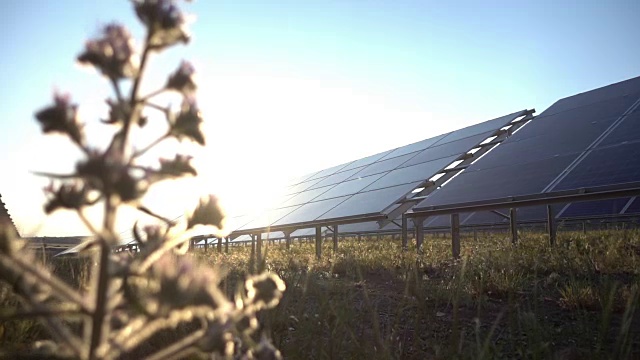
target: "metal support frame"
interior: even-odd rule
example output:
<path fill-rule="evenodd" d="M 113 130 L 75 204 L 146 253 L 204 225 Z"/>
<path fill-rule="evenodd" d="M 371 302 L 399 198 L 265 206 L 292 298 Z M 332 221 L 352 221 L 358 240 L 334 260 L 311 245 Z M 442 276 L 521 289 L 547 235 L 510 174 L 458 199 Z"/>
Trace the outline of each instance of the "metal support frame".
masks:
<path fill-rule="evenodd" d="M 426 218 L 420 217 L 413 219 L 414 224 L 416 231 L 416 248 L 419 253 L 422 251 L 422 246 L 424 239 L 424 226 L 423 228 L 424 219 Z"/>
<path fill-rule="evenodd" d="M 402 244 L 402 249 L 407 251 L 408 247 L 408 219 L 406 215 L 407 214 L 402 214 L 401 238 Z"/>
<path fill-rule="evenodd" d="M 256 235 L 251 235 L 251 242 L 250 271 L 251 273 L 255 273 L 256 267 Z"/>
<path fill-rule="evenodd" d="M 549 242 L 550 246 L 554 246 L 556 242 L 556 238 L 557 230 L 555 218 L 553 208 L 550 204 L 546 206 L 547 214 L 547 228 L 549 236 Z"/>
<path fill-rule="evenodd" d="M 217 247 L 218 253 L 222 253 L 222 242 L 223 238 L 216 238 L 217 240 Z"/>
<path fill-rule="evenodd" d="M 518 240 L 517 227 L 517 209 L 515 208 L 510 208 L 509 215 L 510 213 L 509 220 L 510 224 L 511 240 L 512 244 L 516 244 Z"/>
<path fill-rule="evenodd" d="M 332 238 L 333 240 L 333 252 L 336 253 L 338 252 L 338 229 L 339 229 L 338 225 L 334 225 L 333 230 Z"/>
<path fill-rule="evenodd" d="M 225 240 L 225 253 L 229 254 L 229 247 L 230 237 L 226 237 L 224 238 Z"/>
<path fill-rule="evenodd" d="M 290 250 L 291 244 L 291 232 L 284 232 L 286 247 L 287 250 Z"/>
<path fill-rule="evenodd" d="M 319 261 L 321 259 L 322 255 L 322 235 L 321 228 L 322 227 L 318 226 L 315 229 L 315 239 L 316 257 Z"/>
<path fill-rule="evenodd" d="M 452 254 L 453 258 L 458 259 L 460 256 L 461 245 L 460 242 L 460 220 L 458 212 L 450 215 L 451 228 L 452 248 Z"/>
<path fill-rule="evenodd" d="M 262 237 L 262 233 L 258 233 L 257 235 L 256 233 L 257 242 L 256 251 L 256 255 L 257 263 L 260 264 L 262 263 L 262 248 L 263 242 Z"/>

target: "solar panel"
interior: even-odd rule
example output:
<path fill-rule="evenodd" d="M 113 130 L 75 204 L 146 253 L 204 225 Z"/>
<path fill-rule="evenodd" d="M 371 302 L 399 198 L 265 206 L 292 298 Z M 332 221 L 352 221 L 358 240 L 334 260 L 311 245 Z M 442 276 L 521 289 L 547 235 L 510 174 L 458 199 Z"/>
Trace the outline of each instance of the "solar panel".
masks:
<path fill-rule="evenodd" d="M 636 214 L 640 213 L 640 198 L 636 197 L 633 201 L 628 207 L 625 211 L 624 214 Z"/>
<path fill-rule="evenodd" d="M 530 112 L 520 111 L 509 115 L 431 138 L 415 143 L 326 169 L 305 177 L 303 181 L 288 187 L 285 192 L 290 197 L 282 200 L 275 210 L 268 211 L 259 218 L 244 226 L 238 230 L 246 231 L 271 226 L 303 226 L 313 222 L 320 223 L 324 221 L 344 218 L 353 219 L 365 216 L 384 216 L 383 211 L 396 206 L 396 201 L 404 198 L 419 186 L 442 171 L 465 154 L 515 119 Z"/>
<path fill-rule="evenodd" d="M 470 166 L 442 188 L 435 191 L 415 207 L 414 211 L 426 210 L 432 206 L 532 194 L 550 191 L 563 190 L 636 181 L 640 180 L 640 139 L 632 139 L 640 124 L 636 110 L 640 105 L 640 77 L 560 100 L 527 125 L 485 156 Z"/>
<path fill-rule="evenodd" d="M 372 214 L 380 213 L 395 202 L 401 199 L 413 190 L 417 186 L 422 182 L 416 182 L 372 191 L 358 193 L 316 219 L 318 220 L 347 217 L 350 216 Z"/>
<path fill-rule="evenodd" d="M 375 174 L 377 175 L 366 176 L 368 177 L 357 178 L 347 181 L 341 183 L 333 187 L 316 198 L 315 200 L 321 200 L 353 194 L 354 194 L 364 189 L 372 183 L 377 180 L 385 174 Z"/>
<path fill-rule="evenodd" d="M 570 204 L 561 214 L 561 218 L 586 217 L 591 216 L 614 215 L 619 214 L 630 200 L 629 198 L 624 198 L 622 199 L 608 199 L 604 200 L 575 203 Z"/>

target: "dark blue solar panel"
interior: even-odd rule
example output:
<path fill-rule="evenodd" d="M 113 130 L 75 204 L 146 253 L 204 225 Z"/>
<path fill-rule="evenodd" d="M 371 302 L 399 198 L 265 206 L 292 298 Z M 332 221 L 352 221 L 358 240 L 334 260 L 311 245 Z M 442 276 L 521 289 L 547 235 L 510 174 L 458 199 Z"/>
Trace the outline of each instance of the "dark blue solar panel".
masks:
<path fill-rule="evenodd" d="M 422 150 L 432 145 L 437 142 L 449 134 L 443 134 L 414 143 L 395 149 L 385 156 L 383 159 L 400 156 Z"/>
<path fill-rule="evenodd" d="M 605 101 L 614 98 L 624 97 L 637 99 L 640 95 L 640 76 L 632 79 L 627 80 L 575 95 L 560 100 L 555 103 L 547 110 L 542 114 L 551 114 L 568 110 L 574 108 Z"/>
<path fill-rule="evenodd" d="M 357 160 L 354 161 L 340 170 L 340 171 L 344 171 L 353 169 L 368 165 L 378 160 L 379 160 L 392 152 L 394 150 L 390 150 L 383 152 L 373 155 Z"/>
<path fill-rule="evenodd" d="M 570 204 L 561 215 L 562 218 L 582 217 L 590 216 L 611 215 L 619 214 L 630 200 L 629 198 L 624 198 L 620 199 L 610 199 L 598 201 L 594 201 L 574 203 Z"/>
<path fill-rule="evenodd" d="M 402 185 L 378 190 L 359 193 L 354 195 L 339 205 L 329 211 L 318 218 L 318 220 L 337 218 L 359 215 L 374 214 L 380 213 L 396 201 L 401 199 L 413 190 L 420 182 Z"/>
<path fill-rule="evenodd" d="M 323 214 L 335 207 L 342 202 L 349 198 L 349 196 L 345 196 L 343 197 L 307 203 L 303 205 L 296 210 L 272 224 L 272 226 L 279 225 L 284 225 L 308 222 L 314 220 Z"/>
<path fill-rule="evenodd" d="M 640 213 L 640 197 L 636 197 L 632 203 L 630 205 L 625 211 L 624 214 L 636 214 Z"/>
<path fill-rule="evenodd" d="M 348 169 L 346 168 L 354 162 L 348 162 L 350 163 L 346 163 L 339 165 L 320 171 L 316 174 L 309 178 L 309 180 L 311 180 L 323 178 L 333 174 L 340 171 L 344 171 Z"/>
<path fill-rule="evenodd" d="M 507 197 L 507 196 L 526 195 L 541 192 L 576 156 L 559 156 L 533 162 L 473 171 L 467 169 L 441 188 L 435 191 L 426 199 L 415 207 L 418 209 L 424 208 L 435 205 L 440 205 Z"/>
<path fill-rule="evenodd" d="M 432 177 L 438 172 L 453 162 L 459 155 L 455 155 L 450 157 L 427 162 L 407 167 L 400 168 L 385 174 L 380 179 L 368 186 L 365 190 L 374 190 L 401 184 L 427 180 Z"/>
<path fill-rule="evenodd" d="M 418 153 L 410 153 L 400 156 L 396 157 L 378 161 L 366 167 L 350 178 L 363 177 L 370 175 L 377 174 L 389 171 L 394 169 L 398 167 L 417 154 Z"/>
<path fill-rule="evenodd" d="M 312 190 L 313 189 L 327 186 L 339 183 L 347 179 L 356 173 L 362 170 L 362 168 L 357 168 L 339 172 L 324 178 L 317 183 L 311 186 L 308 190 Z"/>
<path fill-rule="evenodd" d="M 554 190 L 561 190 L 576 189 L 584 187 L 590 187 L 640 181 L 640 141 L 633 143 L 626 143 L 621 145 L 595 149 L 581 161 L 577 167 L 561 180 Z"/>
<path fill-rule="evenodd" d="M 315 201 L 355 194 L 356 193 L 362 190 L 381 177 L 384 174 L 378 174 L 360 178 L 355 178 L 355 179 L 343 182 L 333 187 L 316 198 L 314 199 Z"/>
<path fill-rule="evenodd" d="M 626 112 L 631 111 L 640 98 L 640 77 L 631 80 L 564 99 L 558 102 L 460 174 L 417 206 L 415 210 L 426 209 L 430 206 L 485 200 L 538 193 L 545 191 L 563 190 L 634 181 L 640 181 L 640 147 L 629 140 L 623 145 L 596 149 L 584 157 L 583 152 L 597 141 Z M 620 130 L 615 130 L 610 134 L 612 141 L 629 139 L 637 129 L 630 123 L 638 121 L 633 114 L 619 125 Z M 581 161 L 563 178 L 565 171 L 575 161 Z M 558 184 L 550 187 L 557 179 L 561 179 Z"/>
<path fill-rule="evenodd" d="M 289 195 L 299 193 L 304 191 L 308 189 L 323 179 L 314 179 L 312 180 L 308 180 L 298 184 L 289 187 L 285 189 L 284 193 L 285 195 Z"/>
<path fill-rule="evenodd" d="M 297 194 L 291 198 L 278 205 L 278 207 L 284 207 L 303 204 L 308 202 L 312 200 L 331 189 L 334 186 L 332 185 L 325 187 L 307 190 L 303 192 Z"/>
<path fill-rule="evenodd" d="M 627 142 L 636 141 L 640 140 L 640 110 L 636 109 L 635 112 L 628 114 L 624 119 L 599 145 L 601 147 Z"/>
<path fill-rule="evenodd" d="M 433 146 L 424 150 L 412 158 L 408 161 L 401 165 L 401 167 L 405 167 L 422 163 L 424 162 L 447 157 L 454 155 L 460 155 L 464 154 L 490 136 L 494 131 L 476 135 L 439 145 Z"/>
<path fill-rule="evenodd" d="M 485 168 L 528 162 L 553 156 L 573 154 L 577 155 L 594 142 L 603 132 L 609 128 L 632 103 L 630 99 L 613 99 L 608 101 L 563 112 L 555 115 L 538 117 L 502 143 L 481 160 L 474 164 L 470 169 Z"/>
<path fill-rule="evenodd" d="M 493 132 L 507 125 L 517 117 L 517 115 L 524 113 L 520 111 L 511 114 L 470 126 L 464 128 L 448 134 L 434 145 L 432 146 L 437 146 L 446 143 L 459 140 L 468 137 L 488 132 Z"/>

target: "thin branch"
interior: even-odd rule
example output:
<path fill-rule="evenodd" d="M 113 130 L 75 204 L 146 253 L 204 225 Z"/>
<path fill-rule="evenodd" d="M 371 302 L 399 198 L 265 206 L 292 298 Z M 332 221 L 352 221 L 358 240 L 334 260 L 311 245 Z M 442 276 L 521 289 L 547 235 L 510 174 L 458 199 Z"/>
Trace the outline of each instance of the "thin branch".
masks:
<path fill-rule="evenodd" d="M 116 95 L 117 99 L 119 103 L 124 103 L 124 98 L 123 98 L 121 90 L 119 84 L 116 79 L 112 78 L 110 78 L 112 86 Z"/>
<path fill-rule="evenodd" d="M 145 105 L 151 108 L 158 110 L 162 112 L 166 115 L 168 114 L 170 109 L 167 107 L 163 107 L 160 105 L 146 101 L 144 104 Z"/>
<path fill-rule="evenodd" d="M 147 360 L 174 359 L 178 359 L 183 358 L 195 351 L 194 345 L 205 335 L 205 329 L 201 329 L 194 332 L 186 337 L 175 343 L 147 357 Z"/>
<path fill-rule="evenodd" d="M 33 175 L 46 177 L 60 179 L 66 179 L 79 178 L 81 177 L 76 174 L 56 174 L 44 172 L 34 171 L 30 171 Z"/>
<path fill-rule="evenodd" d="M 164 222 L 170 227 L 174 226 L 175 224 L 174 222 L 160 215 L 156 214 L 144 206 L 140 205 L 136 208 L 140 211 L 144 213 L 160 220 Z"/>
<path fill-rule="evenodd" d="M 166 87 L 165 88 L 159 89 L 151 93 L 144 96 L 139 99 L 139 102 L 144 103 L 151 98 L 161 94 L 168 90 Z"/>
<path fill-rule="evenodd" d="M 4 321 L 13 320 L 22 320 L 30 318 L 51 317 L 57 317 L 74 316 L 87 315 L 79 309 L 39 309 L 41 310 L 21 311 L 10 312 L 4 311 L 0 312 L 0 320 Z"/>
<path fill-rule="evenodd" d="M 142 149 L 137 151 L 132 154 L 131 159 L 133 159 L 141 156 L 149 150 L 164 140 L 168 138 L 169 138 L 169 134 L 167 133 L 157 139 Z"/>
<path fill-rule="evenodd" d="M 10 258 L 0 255 L 0 261 L 8 261 L 8 263 L 13 265 L 14 268 L 20 268 L 26 272 L 27 272 L 53 289 L 55 294 L 64 299 L 81 307 L 82 311 L 88 314 L 93 311 L 92 307 L 88 304 L 85 301 L 77 292 L 48 272 L 45 273 L 32 264 L 24 261 L 20 258 Z"/>

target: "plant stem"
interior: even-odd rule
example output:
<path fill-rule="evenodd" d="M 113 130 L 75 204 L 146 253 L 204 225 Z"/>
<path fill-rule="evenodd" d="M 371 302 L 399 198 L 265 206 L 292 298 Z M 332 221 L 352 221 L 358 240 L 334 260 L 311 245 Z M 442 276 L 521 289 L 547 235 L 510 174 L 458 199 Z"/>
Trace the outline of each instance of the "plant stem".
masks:
<path fill-rule="evenodd" d="M 105 194 L 105 202 L 104 227 L 102 235 L 99 244 L 99 270 L 95 302 L 95 310 L 92 317 L 92 326 L 89 359 L 97 359 L 97 350 L 108 336 L 108 327 L 104 325 L 109 323 L 105 321 L 108 318 L 109 312 L 107 308 L 107 295 L 110 283 L 109 274 L 109 256 L 111 251 L 110 244 L 116 241 L 113 232 L 117 208 L 114 203 L 114 195 L 110 194 Z"/>

